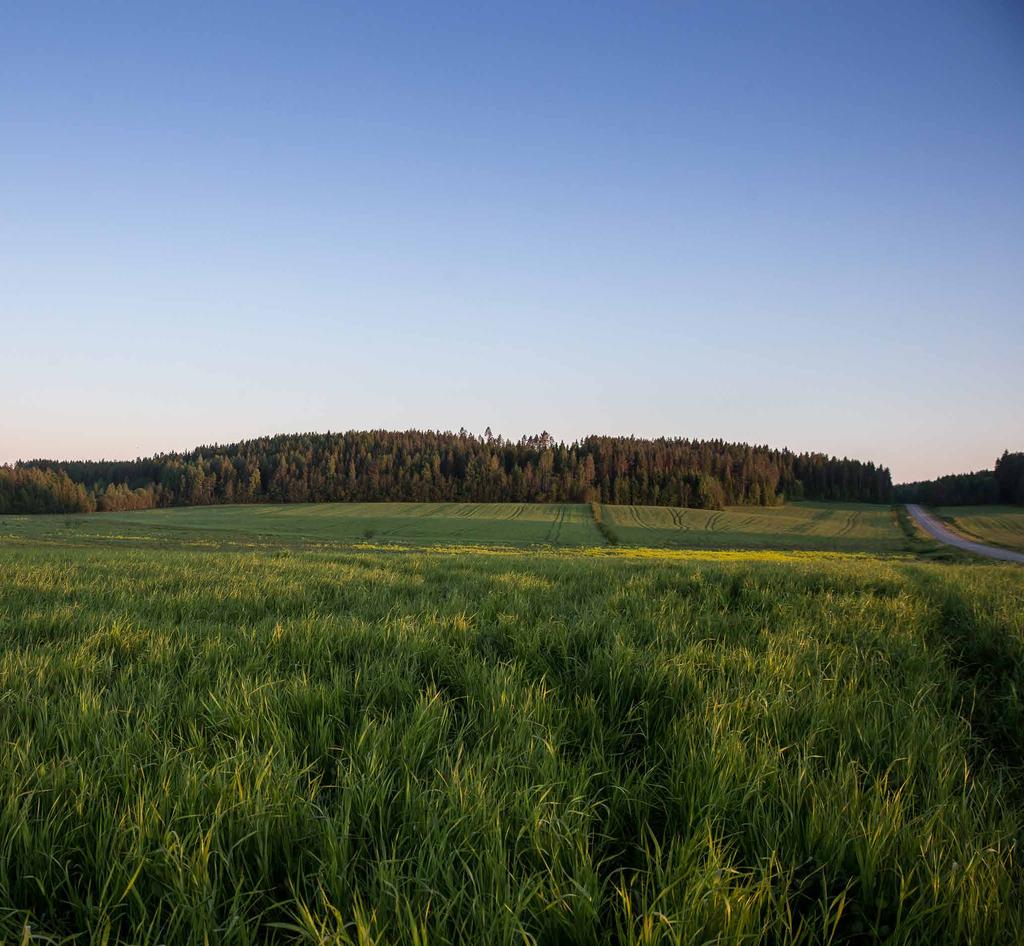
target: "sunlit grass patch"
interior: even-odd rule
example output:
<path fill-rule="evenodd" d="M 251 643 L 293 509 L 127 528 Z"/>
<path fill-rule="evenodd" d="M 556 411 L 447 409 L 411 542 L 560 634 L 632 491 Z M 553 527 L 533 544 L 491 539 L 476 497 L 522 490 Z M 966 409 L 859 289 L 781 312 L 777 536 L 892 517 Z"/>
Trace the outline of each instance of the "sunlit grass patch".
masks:
<path fill-rule="evenodd" d="M 1024 821 L 1024 570 L 995 565 L 949 566 L 847 553 L 629 549 L 362 549 L 282 543 L 258 548 L 64 545 L 42 538 L 0 548 L 0 941 L 22 942 L 27 923 L 36 942 L 581 943 L 1012 943 L 1024 938 L 1021 851 Z"/>

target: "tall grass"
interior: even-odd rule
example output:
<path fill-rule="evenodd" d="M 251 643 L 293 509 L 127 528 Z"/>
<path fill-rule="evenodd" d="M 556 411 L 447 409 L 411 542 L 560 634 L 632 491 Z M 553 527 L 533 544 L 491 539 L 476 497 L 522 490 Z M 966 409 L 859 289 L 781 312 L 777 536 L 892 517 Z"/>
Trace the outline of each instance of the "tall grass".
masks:
<path fill-rule="evenodd" d="M 665 561 L 599 555 L 148 551 L 0 549 L 0 938 L 10 942 L 249 943 L 282 942 L 377 944 L 1008 943 L 1024 941 L 1020 728 L 1024 581 L 1020 569 L 845 559 L 800 563 Z"/>

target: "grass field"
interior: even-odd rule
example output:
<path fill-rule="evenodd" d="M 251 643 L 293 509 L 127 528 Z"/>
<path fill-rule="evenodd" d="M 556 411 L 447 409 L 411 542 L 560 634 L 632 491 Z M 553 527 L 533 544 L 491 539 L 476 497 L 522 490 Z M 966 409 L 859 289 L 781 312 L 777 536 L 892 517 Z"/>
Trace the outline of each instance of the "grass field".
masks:
<path fill-rule="evenodd" d="M 957 531 L 971 539 L 1024 552 L 1024 507 L 989 505 L 987 506 L 966 506 L 940 507 L 934 511 Z"/>
<path fill-rule="evenodd" d="M 1024 570 L 1004 565 L 949 566 L 867 556 L 582 549 L 394 553 L 296 546 L 314 517 L 295 509 L 300 526 L 251 550 L 182 539 L 155 513 L 150 528 L 94 536 L 91 525 L 16 527 L 0 527 L 0 942 L 472 944 L 1009 943 L 1024 941 Z M 267 537 L 290 517 L 260 508 Z"/>
<path fill-rule="evenodd" d="M 206 536 L 215 541 L 240 544 L 292 542 L 301 543 L 431 545 L 574 546 L 603 544 L 587 504 L 359 503 L 310 504 L 236 505 L 164 509 L 80 516 L 0 517 L 0 535 L 27 535 L 63 540 L 76 536 L 88 538 L 123 537 L 169 541 Z"/>
<path fill-rule="evenodd" d="M 439 545 L 556 546 L 602 546 L 608 542 L 598 529 L 588 504 L 496 504 L 416 503 L 338 504 L 250 505 L 166 509 L 81 516 L 0 517 L 0 536 L 29 536 L 61 543 L 132 538 L 147 542 L 193 540 L 247 546 L 271 543 L 396 545 L 418 547 Z M 905 550 L 907 542 L 890 507 L 836 503 L 798 503 L 774 508 L 734 507 L 724 511 L 603 505 L 600 512 L 607 531 L 618 544 L 655 548 L 782 549 L 894 552 Z"/>
<path fill-rule="evenodd" d="M 653 547 L 676 548 L 784 548 L 821 550 L 894 552 L 904 549 L 905 541 L 891 507 L 862 504 L 800 502 L 777 507 L 731 507 L 723 511 L 639 506 L 604 506 L 604 520 L 623 543 Z"/>

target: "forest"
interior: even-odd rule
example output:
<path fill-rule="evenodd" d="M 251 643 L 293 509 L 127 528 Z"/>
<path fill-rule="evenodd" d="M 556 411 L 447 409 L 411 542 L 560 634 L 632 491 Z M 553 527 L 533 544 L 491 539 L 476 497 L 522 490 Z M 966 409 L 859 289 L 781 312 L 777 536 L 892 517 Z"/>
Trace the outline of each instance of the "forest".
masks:
<path fill-rule="evenodd" d="M 891 503 L 893 490 L 889 469 L 868 462 L 717 440 L 592 436 L 570 443 L 557 441 L 546 432 L 514 441 L 490 434 L 472 435 L 461 429 L 458 433 L 414 430 L 395 432 L 381 430 L 279 435 L 126 461 L 70 461 L 34 460 L 0 468 L 0 513 L 117 511 L 157 507 L 272 502 L 420 501 L 513 502 L 594 502 L 716 508 L 731 505 L 774 505 L 795 498 Z"/>
<path fill-rule="evenodd" d="M 947 475 L 932 480 L 897 485 L 893 491 L 897 502 L 919 503 L 932 506 L 1005 504 L 1024 504 L 1024 452 L 1011 453 L 1006 451 L 996 460 L 994 469 L 962 474 Z"/>

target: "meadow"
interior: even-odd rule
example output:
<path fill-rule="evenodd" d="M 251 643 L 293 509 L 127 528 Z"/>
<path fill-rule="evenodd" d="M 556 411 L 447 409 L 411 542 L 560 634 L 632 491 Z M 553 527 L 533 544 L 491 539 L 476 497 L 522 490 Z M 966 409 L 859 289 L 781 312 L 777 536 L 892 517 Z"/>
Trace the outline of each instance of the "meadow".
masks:
<path fill-rule="evenodd" d="M 981 506 L 959 506 L 939 507 L 935 511 L 943 520 L 963 535 L 971 539 L 1024 552 L 1024 507 L 1005 505 L 985 505 Z"/>
<path fill-rule="evenodd" d="M 173 541 L 205 537 L 211 541 L 240 544 L 281 543 L 380 544 L 410 546 L 436 545 L 575 546 L 604 544 L 587 504 L 455 503 L 319 503 L 234 505 L 158 509 L 97 515 L 0 517 L 0 534 L 48 537 L 59 541 L 77 536 L 98 539 L 120 536 L 147 541 L 160 540 Z"/>
<path fill-rule="evenodd" d="M 741 506 L 718 510 L 647 506 L 603 506 L 603 519 L 622 543 L 663 548 L 778 548 L 816 550 L 893 552 L 903 550 L 905 542 L 892 507 L 862 503 L 800 502 L 773 507 Z"/>
<path fill-rule="evenodd" d="M 158 526 L 131 528 L 109 516 L 3 521 L 0 531 L 0 942 L 446 944 L 1012 943 L 1024 941 L 1024 570 L 1011 565 L 922 563 L 907 555 L 605 548 L 374 550 L 272 540 L 270 511 L 260 540 L 247 549 L 235 524 L 216 541 Z"/>
<path fill-rule="evenodd" d="M 714 510 L 596 504 L 436 503 L 344 503 L 232 505 L 159 509 L 96 515 L 0 516 L 0 536 L 31 536 L 56 542 L 131 539 L 148 542 L 193 540 L 247 546 L 269 543 L 367 545 L 422 547 L 460 545 L 512 547 L 580 547 L 613 544 L 642 547 L 692 549 L 797 549 L 831 551 L 899 552 L 906 549 L 906 538 L 891 507 L 859 503 L 803 502 L 774 507 L 745 506 Z M 601 518 L 603 530 L 597 525 L 595 514 Z"/>

